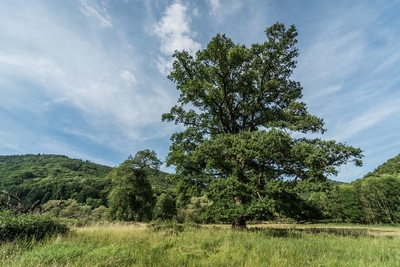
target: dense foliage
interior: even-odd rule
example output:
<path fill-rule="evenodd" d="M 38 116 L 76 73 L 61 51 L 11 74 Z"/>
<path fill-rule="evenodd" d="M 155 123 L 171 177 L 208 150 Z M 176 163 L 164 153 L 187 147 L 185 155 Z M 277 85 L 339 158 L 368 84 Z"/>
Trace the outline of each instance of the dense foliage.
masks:
<path fill-rule="evenodd" d="M 38 200 L 44 203 L 50 200 L 61 199 L 74 199 L 81 203 L 86 203 L 95 207 L 107 204 L 107 198 L 111 182 L 104 177 L 113 169 L 111 167 L 71 158 L 59 155 L 40 155 L 26 155 L 0 156 L 0 189 L 16 194 L 22 199 L 25 205 L 29 206 Z"/>
<path fill-rule="evenodd" d="M 392 224 L 400 224 L 400 201 L 398 195 L 400 188 L 400 154 L 377 167 L 374 171 L 351 183 L 342 183 L 330 180 L 325 183 L 317 183 L 306 180 L 289 184 L 292 188 L 286 187 L 285 192 L 280 199 L 279 205 L 283 205 L 280 215 L 283 218 L 292 218 L 298 221 L 317 221 L 323 219 L 327 221 L 373 224 L 387 223 Z M 218 219 L 211 218 L 203 215 L 215 212 L 208 208 L 213 204 L 213 200 L 201 193 L 197 197 L 195 188 L 181 181 L 177 188 L 188 195 L 178 194 L 173 190 L 174 184 L 165 179 L 166 173 L 150 173 L 147 177 L 151 184 L 155 204 L 152 214 L 152 219 L 175 219 L 179 222 L 216 222 L 227 221 L 222 218 Z M 41 168 L 43 173 L 52 173 L 48 168 L 59 165 L 57 158 L 62 162 L 69 161 L 96 165 L 96 164 L 68 158 L 64 156 L 46 155 L 22 155 L 20 156 L 1 156 L 2 162 L 1 183 L 13 181 L 9 177 L 17 177 L 18 173 Z M 44 214 L 54 217 L 69 218 L 104 219 L 108 209 L 108 202 L 104 205 L 97 206 L 94 199 L 81 203 L 74 199 L 64 199 L 60 203 L 60 199 L 49 200 L 41 205 L 42 211 L 53 205 L 54 207 Z M 23 231 L 19 228 L 26 220 L 22 218 L 10 217 L 7 221 L 15 226 L 15 233 Z M 43 178 L 44 180 L 53 180 L 55 184 L 58 180 L 66 182 L 65 189 L 73 185 L 61 176 Z M 87 181 L 84 174 L 80 174 L 78 169 L 75 179 Z M 26 215 L 29 221 L 40 220 L 40 217 Z M 3 201 L 7 203 L 6 195 L 2 193 Z M 36 167 L 33 159 L 37 157 L 36 161 L 40 163 Z M 13 207 L 21 206 L 18 202 L 14 202 Z M 24 223 L 30 230 L 35 228 Z M 26 179 L 36 179 L 39 183 L 40 177 Z M 111 181 L 110 186 L 107 192 L 111 191 Z M 283 182 L 276 184 L 281 186 Z M 24 201 L 23 195 L 20 201 Z M 51 162 L 45 163 L 46 159 Z M 26 209 L 32 207 L 27 205 Z M 147 214 L 147 219 L 151 216 Z M 26 183 L 25 179 L 22 184 Z"/>
<path fill-rule="evenodd" d="M 37 240 L 43 239 L 47 236 L 58 234 L 66 234 L 69 230 L 67 226 L 48 216 L 39 216 L 31 214 L 16 215 L 9 211 L 5 210 L 0 210 L 0 243 L 6 241 L 13 241 L 17 239 L 24 240 L 29 238 L 33 238 Z"/>
<path fill-rule="evenodd" d="M 327 191 L 313 193 L 309 200 L 319 209 L 323 212 L 325 218 L 341 222 L 376 224 L 384 223 L 387 224 L 400 224 L 400 200 L 399 196 L 400 188 L 400 154 L 385 163 L 366 175 L 362 179 L 358 179 L 348 184 L 342 184 L 334 187 Z"/>
<path fill-rule="evenodd" d="M 110 179 L 112 180 L 113 188 L 108 196 L 109 200 L 109 209 L 108 213 L 110 218 L 115 220 L 134 221 L 148 221 L 152 219 L 152 213 L 155 202 L 152 188 L 148 178 L 149 173 L 157 171 L 161 165 L 161 161 L 157 157 L 155 151 L 146 150 L 137 152 L 137 153 L 134 157 L 130 157 L 126 160 L 109 174 Z"/>
<path fill-rule="evenodd" d="M 231 221 L 234 227 L 244 227 L 247 219 L 267 219 L 277 214 L 288 216 L 297 216 L 297 204 L 301 199 L 297 191 L 297 181 L 307 180 L 315 182 L 325 182 L 328 175 L 336 175 L 338 166 L 351 161 L 361 166 L 361 150 L 338 142 L 307 138 L 304 134 L 311 133 L 324 133 L 323 120 L 308 113 L 305 103 L 299 101 L 302 97 L 302 88 L 299 82 L 290 79 L 295 67 L 298 54 L 296 43 L 297 30 L 293 25 L 287 29 L 283 24 L 276 23 L 265 31 L 267 41 L 260 44 L 254 44 L 249 47 L 237 44 L 224 35 L 218 35 L 212 39 L 205 49 L 198 51 L 194 58 L 186 51 L 178 51 L 174 53 L 173 69 L 168 77 L 173 81 L 180 92 L 178 104 L 162 116 L 162 120 L 184 125 L 185 130 L 171 135 L 172 144 L 167 160 L 167 164 L 176 166 L 177 179 L 180 179 L 181 201 L 187 204 L 191 196 L 199 196 L 205 192 L 214 203 L 205 211 L 209 218 Z"/>
<path fill-rule="evenodd" d="M 400 174 L 400 154 L 388 160 L 383 164 L 379 166 L 372 172 L 367 173 L 364 177 L 365 178 L 372 176 L 376 176 L 374 177 L 384 174 Z"/>
<path fill-rule="evenodd" d="M 41 205 L 48 203 L 53 203 L 61 199 L 65 200 L 63 207 L 68 207 L 72 200 L 85 207 L 89 206 L 93 209 L 101 207 L 108 207 L 108 195 L 111 189 L 111 179 L 106 178 L 113 168 L 83 160 L 70 158 L 61 155 L 30 154 L 28 155 L 20 155 L 0 156 L 0 189 L 18 196 L 26 207 L 31 207 L 32 204 L 39 200 Z M 175 186 L 176 184 L 165 179 L 167 173 L 161 172 L 149 174 L 148 178 L 157 196 L 163 193 L 170 193 Z M 78 212 L 78 207 L 76 215 L 82 214 L 85 212 Z"/>

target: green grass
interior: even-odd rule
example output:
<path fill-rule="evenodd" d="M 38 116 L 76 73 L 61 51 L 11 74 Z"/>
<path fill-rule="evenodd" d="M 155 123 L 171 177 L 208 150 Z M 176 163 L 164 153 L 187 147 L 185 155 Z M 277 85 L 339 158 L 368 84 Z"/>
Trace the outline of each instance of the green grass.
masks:
<path fill-rule="evenodd" d="M 189 227 L 182 232 L 152 231 L 144 225 L 111 224 L 107 225 L 77 228 L 67 237 L 56 237 L 39 242 L 29 241 L 2 244 L 0 248 L 0 266 L 7 266 L 150 266 L 297 266 L 363 266 L 398 266 L 400 259 L 400 229 L 393 227 L 355 227 L 350 225 L 340 226 L 320 226 L 316 225 L 306 226 L 269 225 L 262 228 L 252 228 L 248 231 L 233 231 L 227 228 L 215 226 L 197 228 Z"/>

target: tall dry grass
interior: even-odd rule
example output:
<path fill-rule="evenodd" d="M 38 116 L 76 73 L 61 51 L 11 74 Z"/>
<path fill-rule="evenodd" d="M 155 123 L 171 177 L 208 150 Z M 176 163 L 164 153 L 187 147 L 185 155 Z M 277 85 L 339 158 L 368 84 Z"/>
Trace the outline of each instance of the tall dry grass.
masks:
<path fill-rule="evenodd" d="M 57 237 L 38 242 L 32 241 L 9 243 L 0 246 L 0 266 L 7 266 L 123 266 L 261 266 L 353 266 L 399 266 L 400 258 L 400 239 L 398 235 L 399 231 L 396 227 L 376 228 L 344 226 L 313 227 L 295 226 L 269 226 L 261 228 L 252 228 L 247 231 L 233 231 L 229 229 L 217 226 L 201 227 L 187 227 L 182 231 L 170 231 L 166 228 L 149 228 L 144 225 L 132 224 L 104 224 L 74 229 L 68 237 Z M 379 230 L 385 234 L 380 236 Z"/>

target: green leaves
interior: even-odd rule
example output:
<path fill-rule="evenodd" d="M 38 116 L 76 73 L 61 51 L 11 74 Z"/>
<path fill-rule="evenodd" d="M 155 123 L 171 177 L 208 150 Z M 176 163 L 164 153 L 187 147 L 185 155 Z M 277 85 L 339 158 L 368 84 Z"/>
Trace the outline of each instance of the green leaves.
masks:
<path fill-rule="evenodd" d="M 129 221 L 144 221 L 152 219 L 152 212 L 155 202 L 151 185 L 147 177 L 152 171 L 157 171 L 161 163 L 154 151 L 146 150 L 138 152 L 133 158 L 131 156 L 118 167 L 113 170 L 108 176 L 112 179 L 113 187 L 108 197 L 109 201 L 109 217 L 113 219 Z"/>
<path fill-rule="evenodd" d="M 388 224 L 398 224 L 400 221 L 400 199 L 398 193 L 400 189 L 400 178 L 399 174 L 382 174 L 378 176 L 369 176 L 362 179 L 358 179 L 349 184 L 341 184 L 325 192 L 315 193 L 311 195 L 310 200 L 314 205 L 322 210 L 326 218 L 332 219 L 338 221 L 353 223 Z"/>
<path fill-rule="evenodd" d="M 283 127 L 290 128 L 284 121 L 292 121 L 292 125 L 302 125 L 302 127 L 293 127 L 292 131 L 322 131 L 322 120 L 314 116 L 309 116 L 306 111 L 305 104 L 294 102 L 302 96 L 300 84 L 289 79 L 296 64 L 294 58 L 298 55 L 297 50 L 294 46 L 297 33 L 293 25 L 287 32 L 282 24 L 277 24 L 266 31 L 268 41 L 262 44 L 255 44 L 248 48 L 244 45 L 234 44 L 231 39 L 223 35 L 218 35 L 211 40 L 206 49 L 198 51 L 195 59 L 185 51 L 174 53 L 175 60 L 172 73 L 168 77 L 177 84 L 177 88 L 181 93 L 178 101 L 181 105 L 173 107 L 169 113 L 163 114 L 163 121 L 173 121 L 184 124 L 188 128 L 193 127 L 210 135 L 241 132 L 246 130 L 253 131 L 261 127 Z M 186 111 L 182 108 L 189 104 L 197 108 L 200 112 L 192 110 Z M 302 123 L 298 122 L 302 119 Z"/>
<path fill-rule="evenodd" d="M 171 108 L 169 113 L 163 114 L 162 120 L 182 124 L 186 130 L 172 135 L 172 143 L 166 164 L 176 166 L 176 176 L 181 179 L 180 190 L 182 202 L 187 202 L 191 192 L 199 196 L 204 189 L 214 204 L 206 211 L 208 215 L 240 222 L 264 213 L 264 219 L 279 210 L 288 210 L 293 207 L 284 201 L 299 202 L 299 194 L 293 191 L 292 181 L 308 180 L 316 182 L 325 181 L 327 176 L 337 174 L 337 167 L 352 160 L 357 166 L 361 164 L 361 150 L 333 141 L 293 137 L 293 133 L 324 133 L 323 120 L 308 113 L 305 103 L 299 101 L 303 95 L 300 83 L 290 79 L 297 62 L 298 50 L 295 46 L 297 33 L 296 27 L 292 26 L 287 29 L 283 24 L 277 23 L 265 30 L 266 42 L 248 47 L 235 43 L 225 35 L 217 34 L 210 42 L 205 49 L 198 51 L 194 58 L 185 51 L 175 52 L 173 70 L 168 77 L 175 83 L 180 95 L 177 105 Z M 289 217 L 294 213 L 286 212 Z"/>
<path fill-rule="evenodd" d="M 48 216 L 40 216 L 32 214 L 25 214 L 16 216 L 10 211 L 4 210 L 0 210 L 0 243 L 10 241 L 19 240 L 23 240 L 27 238 L 33 238 L 37 240 L 43 239 L 48 236 L 59 234 L 65 234 L 69 232 L 69 228 L 65 225 Z"/>

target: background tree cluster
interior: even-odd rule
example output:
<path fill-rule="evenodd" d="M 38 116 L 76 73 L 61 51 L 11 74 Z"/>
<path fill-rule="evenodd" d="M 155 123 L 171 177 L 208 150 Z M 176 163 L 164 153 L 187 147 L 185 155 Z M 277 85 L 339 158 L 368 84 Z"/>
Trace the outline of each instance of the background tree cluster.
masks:
<path fill-rule="evenodd" d="M 358 223 L 377 224 L 381 223 L 390 224 L 396 224 L 400 223 L 400 199 L 399 195 L 400 185 L 400 154 L 378 167 L 372 172 L 365 175 L 362 179 L 358 179 L 349 184 L 344 184 L 338 185 L 325 192 L 319 192 L 313 193 L 310 197 L 310 202 L 323 212 L 324 217 L 334 221 L 345 222 Z"/>
<path fill-rule="evenodd" d="M 1 203 L 9 203 L 12 207 L 22 206 L 30 209 L 34 203 L 38 202 L 35 208 L 45 210 L 51 206 L 58 205 L 46 213 L 61 218 L 79 218 L 104 219 L 108 213 L 109 201 L 116 198 L 110 197 L 110 193 L 115 194 L 117 188 L 121 188 L 124 182 L 131 181 L 123 174 L 120 180 L 115 177 L 124 173 L 124 166 L 135 158 L 130 158 L 123 164 L 115 168 L 77 159 L 73 159 L 60 155 L 30 154 L 26 155 L 0 156 L 0 189 L 6 193 L 0 195 L 0 208 L 2 207 Z M 174 188 L 175 184 L 165 179 L 167 174 L 163 172 L 154 172 L 148 171 L 145 177 L 141 177 L 145 185 L 151 184 L 151 201 L 156 201 L 155 212 L 155 218 L 171 219 L 176 213 Z M 153 203 L 150 208 L 143 208 L 148 215 L 136 217 L 136 219 L 151 220 L 153 210 Z M 146 150 L 138 153 L 139 156 L 150 152 Z M 18 197 L 18 201 L 13 198 L 9 199 L 9 195 Z M 142 184 L 136 184 L 140 189 Z M 132 219 L 129 215 L 126 219 Z"/>
<path fill-rule="evenodd" d="M 367 174 L 361 179 L 356 180 L 351 183 L 341 183 L 330 180 L 326 182 L 317 183 L 307 180 L 296 183 L 296 187 L 292 188 L 292 194 L 286 189 L 280 200 L 278 212 L 270 216 L 274 219 L 293 219 L 297 221 L 323 221 L 377 224 L 383 223 L 396 224 L 400 223 L 400 203 L 398 195 L 400 187 L 400 154 L 377 168 L 372 172 Z M 179 222 L 229 222 L 229 219 L 210 219 L 210 212 L 209 208 L 214 202 L 206 196 L 206 191 L 200 192 L 199 196 L 192 196 L 188 194 L 181 194 L 177 192 L 194 193 L 185 187 L 186 183 L 178 183 L 176 187 L 166 179 L 166 174 L 161 172 L 157 173 L 149 172 L 146 177 L 151 185 L 152 195 L 146 194 L 153 199 L 152 219 L 175 219 Z M 95 207 L 71 198 L 49 200 L 41 205 L 41 211 L 45 210 L 49 207 L 54 206 L 46 214 L 60 218 L 74 218 L 105 219 L 109 213 L 109 203 Z M 14 164 L 16 161 L 10 160 L 4 169 L 13 177 L 16 177 L 15 173 L 25 173 L 20 164 Z M 0 198 L 4 203 L 8 202 L 7 194 L 0 194 Z M 109 180 L 110 186 L 109 194 L 114 186 L 118 186 L 119 182 L 113 184 Z M 80 174 L 78 179 L 85 179 L 85 174 Z M 110 180 L 111 174 L 102 178 Z M 3 158 L 14 158 L 16 156 L 3 156 Z M 13 207 L 20 205 L 14 200 Z M 128 218 L 128 220 L 139 219 L 139 217 Z M 126 160 L 132 164 L 132 157 Z M 44 167 L 44 172 L 51 172 Z M 38 177 L 34 179 L 50 179 Z M 148 220 L 148 216 L 140 219 Z M 31 205 L 24 205 L 29 209 Z M 21 155 L 19 161 L 25 156 Z M 118 170 L 113 174 L 122 172 Z M 27 155 L 28 159 L 33 155 Z M 283 182 L 278 186 L 284 186 Z M 260 219 L 255 217 L 253 221 Z M 291 187 L 295 183 L 290 183 Z M 21 198 L 22 203 L 25 198 Z M 53 155 L 49 157 L 54 159 Z M 61 175 L 58 179 L 62 179 Z"/>

